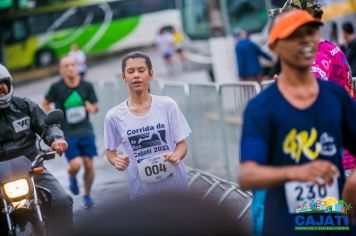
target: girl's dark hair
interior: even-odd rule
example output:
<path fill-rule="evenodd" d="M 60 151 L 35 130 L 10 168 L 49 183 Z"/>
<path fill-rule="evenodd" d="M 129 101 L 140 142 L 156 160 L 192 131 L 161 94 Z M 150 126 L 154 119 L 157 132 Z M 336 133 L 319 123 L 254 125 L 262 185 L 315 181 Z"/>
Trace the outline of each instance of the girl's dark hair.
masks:
<path fill-rule="evenodd" d="M 141 58 L 145 59 L 145 62 L 150 72 L 152 69 L 152 63 L 150 57 L 144 53 L 139 51 L 134 51 L 125 55 L 122 60 L 122 73 L 124 74 L 126 66 L 126 63 L 128 59 Z"/>

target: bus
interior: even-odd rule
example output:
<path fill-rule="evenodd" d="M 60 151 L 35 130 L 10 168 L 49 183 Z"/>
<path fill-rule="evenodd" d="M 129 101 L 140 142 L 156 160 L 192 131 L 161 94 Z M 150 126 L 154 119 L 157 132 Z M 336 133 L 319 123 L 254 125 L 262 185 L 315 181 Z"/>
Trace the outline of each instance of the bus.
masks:
<path fill-rule="evenodd" d="M 220 0 L 220 7 L 224 20 L 225 28 L 228 35 L 232 35 L 236 29 L 241 28 L 249 32 L 253 41 L 266 50 L 268 50 L 268 32 L 270 24 L 270 20 L 267 13 L 269 9 L 282 7 L 286 0 Z M 181 0 L 180 4 L 181 8 L 182 27 L 186 37 L 186 53 L 187 59 L 196 64 L 201 65 L 200 68 L 210 68 L 211 60 L 208 40 L 211 35 L 209 24 L 207 4 L 205 0 Z M 321 32 L 324 38 L 337 42 L 338 30 L 343 22 L 350 21 L 356 23 L 356 0 L 318 0 L 322 6 L 324 11 L 323 19 L 326 24 L 321 28 Z M 272 66 L 265 61 L 261 62 L 265 67 Z"/>
<path fill-rule="evenodd" d="M 34 66 L 47 66 L 53 64 L 61 57 L 69 52 L 72 44 L 77 44 L 87 55 L 102 54 L 126 49 L 152 45 L 160 28 L 168 26 L 181 27 L 180 11 L 176 7 L 176 0 L 113 0 L 109 1 L 99 0 L 77 0 L 75 1 L 67 1 L 33 9 L 21 10 L 15 13 L 2 14 L 0 21 L 5 26 L 3 35 L 4 49 L 4 60 L 9 69 L 19 69 Z"/>

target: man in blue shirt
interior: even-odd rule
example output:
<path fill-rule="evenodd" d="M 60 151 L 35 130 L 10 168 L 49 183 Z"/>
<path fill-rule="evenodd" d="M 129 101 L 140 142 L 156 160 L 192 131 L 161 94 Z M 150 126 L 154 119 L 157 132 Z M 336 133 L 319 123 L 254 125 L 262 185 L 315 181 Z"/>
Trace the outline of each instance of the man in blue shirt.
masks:
<path fill-rule="evenodd" d="M 269 47 L 280 57 L 282 70 L 277 82 L 265 90 L 249 103 L 245 111 L 242 137 L 241 142 L 241 164 L 238 178 L 241 188 L 252 190 L 267 189 L 265 202 L 262 234 L 267 235 L 301 235 L 307 232 L 294 231 L 296 208 L 308 200 L 319 200 L 329 196 L 340 200 L 345 180 L 341 160 L 342 147 L 349 149 L 352 154 L 356 154 L 356 147 L 351 140 L 356 140 L 356 105 L 344 89 L 333 83 L 317 80 L 311 72 L 310 68 L 313 63 L 320 38 L 318 28 L 322 23 L 310 15 L 305 11 L 297 10 L 283 14 L 276 19 L 269 36 Z M 324 231 L 310 231 L 310 235 L 325 235 Z M 335 235 L 345 235 L 338 231 Z"/>
<path fill-rule="evenodd" d="M 244 30 L 240 30 L 238 38 L 240 38 L 235 47 L 235 51 L 236 53 L 238 66 L 239 76 L 241 80 L 250 81 L 255 81 L 260 82 L 261 80 L 262 69 L 259 60 L 259 55 L 271 61 L 272 57 L 263 51 L 262 51 L 260 47 L 250 40 L 248 32 Z"/>

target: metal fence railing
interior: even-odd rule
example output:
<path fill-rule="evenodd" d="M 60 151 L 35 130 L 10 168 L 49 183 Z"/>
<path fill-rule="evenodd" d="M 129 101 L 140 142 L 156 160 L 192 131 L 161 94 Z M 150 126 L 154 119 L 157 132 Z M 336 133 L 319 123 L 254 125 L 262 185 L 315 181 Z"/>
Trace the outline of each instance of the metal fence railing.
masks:
<path fill-rule="evenodd" d="M 203 181 L 209 185 L 209 188 L 202 190 L 202 197 L 203 199 L 211 197 L 215 192 L 220 191 L 220 195 L 217 200 L 218 205 L 222 204 L 228 201 L 229 196 L 233 196 L 234 199 L 239 198 L 239 204 L 243 206 L 238 207 L 239 211 L 237 215 L 237 219 L 240 220 L 244 217 L 250 207 L 252 203 L 252 193 L 250 192 L 241 191 L 237 183 L 220 178 L 211 174 L 200 170 L 187 167 L 187 172 L 189 179 L 189 186 L 191 187 L 200 180 Z"/>

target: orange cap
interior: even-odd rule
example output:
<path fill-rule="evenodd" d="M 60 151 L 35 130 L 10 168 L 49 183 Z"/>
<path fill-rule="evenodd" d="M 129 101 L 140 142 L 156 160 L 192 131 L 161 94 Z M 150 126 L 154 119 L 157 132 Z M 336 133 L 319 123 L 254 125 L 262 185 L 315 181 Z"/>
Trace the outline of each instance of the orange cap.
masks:
<path fill-rule="evenodd" d="M 315 18 L 310 15 L 307 11 L 301 10 L 294 10 L 285 13 L 277 17 L 270 31 L 269 38 L 269 46 L 271 46 L 279 39 L 284 39 L 288 37 L 293 33 L 300 27 L 306 24 L 311 23 L 316 23 L 320 25 L 322 25 L 323 24 L 320 19 Z"/>

